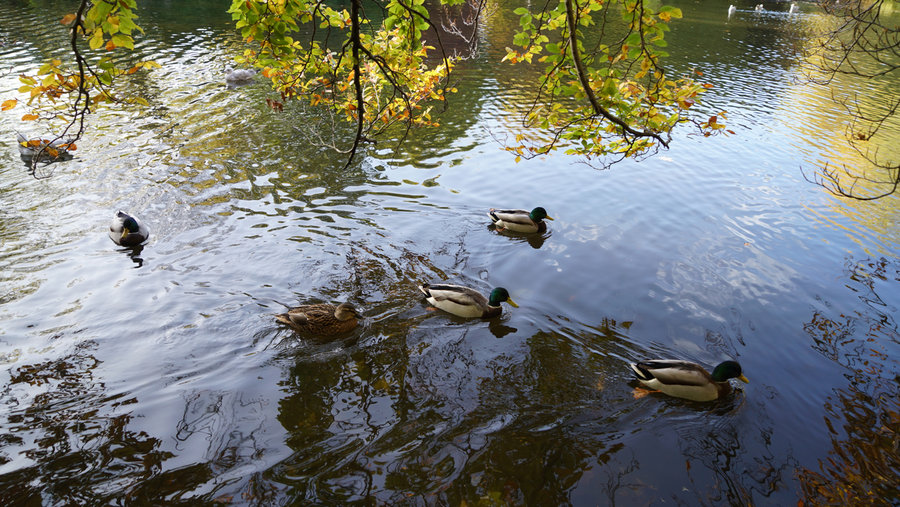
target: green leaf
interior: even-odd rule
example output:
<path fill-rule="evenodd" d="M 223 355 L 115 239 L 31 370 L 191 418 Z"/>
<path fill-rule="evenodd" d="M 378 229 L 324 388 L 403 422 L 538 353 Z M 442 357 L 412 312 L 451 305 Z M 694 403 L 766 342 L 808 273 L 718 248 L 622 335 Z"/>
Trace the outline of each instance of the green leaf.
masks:
<path fill-rule="evenodd" d="M 120 33 L 113 35 L 111 41 L 118 47 L 124 47 L 133 50 L 134 48 L 134 42 L 131 36 Z"/>

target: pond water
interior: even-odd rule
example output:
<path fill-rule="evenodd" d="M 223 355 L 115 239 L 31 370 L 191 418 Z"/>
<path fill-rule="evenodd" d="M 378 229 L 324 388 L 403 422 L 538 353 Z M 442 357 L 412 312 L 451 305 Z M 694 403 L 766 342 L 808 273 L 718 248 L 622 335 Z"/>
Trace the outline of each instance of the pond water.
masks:
<path fill-rule="evenodd" d="M 878 83 L 842 78 L 830 89 L 802 83 L 797 38 L 822 17 L 810 3 L 791 16 L 785 2 L 758 14 L 749 3 L 727 19 L 727 2 L 673 2 L 685 11 L 669 36 L 672 68 L 699 71 L 714 87 L 707 98 L 710 112 L 725 111 L 734 135 L 705 139 L 679 133 L 670 151 L 601 171 L 560 154 L 516 164 L 495 140 L 510 135 L 527 92 L 528 71 L 499 63 L 517 20 L 505 6 L 486 19 L 478 58 L 460 66 L 460 82 L 439 130 L 418 131 L 399 149 L 384 141 L 344 171 L 342 155 L 313 145 L 303 132 L 334 133 L 320 112 L 289 103 L 282 114 L 266 108 L 266 83 L 227 89 L 222 78 L 225 64 L 242 49 L 222 2 L 141 2 L 139 52 L 163 65 L 138 83 L 151 108 L 96 112 L 73 160 L 53 165 L 51 178 L 30 178 L 12 142 L 23 107 L 0 113 L 0 197 L 0 497 L 4 504 L 197 503 L 624 504 L 792 504 L 853 473 L 888 503 L 897 503 L 897 464 L 900 274 L 898 196 L 867 202 L 840 199 L 803 178 L 819 165 L 863 164 L 844 139 L 845 111 L 831 101 L 831 93 L 857 92 L 874 103 L 888 99 Z M 711 367 L 727 357 L 739 360 L 750 380 L 724 401 L 701 404 L 653 395 L 635 399 L 628 362 L 649 357 L 682 357 Z M 14 97 L 20 73 L 34 72 L 43 58 L 64 52 L 64 33 L 51 20 L 67 11 L 62 3 L 0 0 L 0 97 Z M 490 321 L 464 320 L 428 309 L 415 284 L 445 280 L 480 288 L 506 287 L 519 306 Z M 301 339 L 272 318 L 289 305 L 351 300 L 366 316 L 353 336 L 333 342 Z M 538 238 L 506 237 L 488 229 L 487 208 L 539 206 L 556 219 Z M 131 211 L 148 223 L 152 238 L 138 255 L 115 247 L 105 231 L 116 209 Z"/>

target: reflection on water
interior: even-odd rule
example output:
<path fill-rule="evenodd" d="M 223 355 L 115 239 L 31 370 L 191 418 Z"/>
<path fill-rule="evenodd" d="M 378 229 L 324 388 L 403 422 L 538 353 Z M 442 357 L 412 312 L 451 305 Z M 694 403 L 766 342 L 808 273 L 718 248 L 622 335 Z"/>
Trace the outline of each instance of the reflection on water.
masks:
<path fill-rule="evenodd" d="M 804 327 L 814 341 L 813 348 L 845 369 L 849 382 L 830 396 L 824 407 L 831 440 L 828 456 L 820 458 L 817 466 L 797 470 L 804 495 L 817 504 L 854 504 L 867 503 L 873 499 L 895 500 L 900 497 L 900 491 L 894 479 L 900 472 L 900 400 L 900 381 L 898 355 L 900 348 L 900 329 L 895 317 L 897 313 L 896 302 L 884 298 L 884 284 L 900 281 L 900 264 L 894 259 L 882 258 L 863 262 L 848 261 L 847 286 L 865 305 L 848 315 L 817 311 Z"/>
<path fill-rule="evenodd" d="M 151 109 L 97 112 L 74 160 L 55 166 L 53 178 L 36 182 L 24 170 L 11 141 L 0 153 L 0 377 L 0 498 L 43 503 L 318 503 L 705 504 L 795 504 L 799 495 L 830 503 L 839 477 L 856 478 L 890 500 L 898 495 L 883 479 L 896 475 L 896 308 L 896 199 L 866 204 L 842 202 L 805 182 L 798 167 L 830 160 L 855 161 L 831 134 L 842 119 L 823 90 L 796 84 L 796 37 L 817 14 L 737 12 L 727 20 L 727 5 L 688 4 L 669 38 L 673 70 L 699 69 L 714 84 L 709 111 L 727 110 L 735 136 L 713 140 L 679 139 L 665 156 L 600 172 L 560 156 L 515 164 L 492 140 L 504 136 L 527 92 L 528 71 L 500 72 L 505 37 L 519 22 L 508 8 L 497 9 L 486 26 L 480 59 L 460 67 L 462 81 L 439 131 L 414 131 L 402 149 L 381 147 L 344 171 L 342 157 L 311 144 L 308 132 L 341 139 L 350 132 L 322 129 L 329 119 L 297 103 L 273 112 L 265 82 L 228 89 L 223 66 L 242 49 L 220 4 L 163 2 L 141 6 L 146 34 L 138 51 L 163 65 L 134 83 L 153 105 Z M 648 357 L 680 357 L 711 366 L 725 357 L 739 359 L 753 382 L 721 402 L 705 405 L 661 397 L 633 398 L 627 362 Z M 64 36 L 40 23 L 44 12 L 70 7 L 50 1 L 42 12 L 0 0 L 0 95 L 18 89 L 17 76 L 63 50 Z M 437 279 L 486 288 L 503 285 L 520 305 L 484 322 L 430 312 L 415 285 Z M 346 301 L 361 309 L 366 318 L 351 336 L 333 343 L 306 339 L 276 324 L 273 315 L 301 303 Z M 544 235 L 517 235 L 493 231 L 485 214 L 492 205 L 524 207 L 538 201 L 556 218 Z M 119 208 L 135 210 L 154 232 L 151 240 L 138 251 L 116 249 L 106 235 L 110 213 Z M 20 110 L 0 114 L 4 133 L 19 127 Z"/>

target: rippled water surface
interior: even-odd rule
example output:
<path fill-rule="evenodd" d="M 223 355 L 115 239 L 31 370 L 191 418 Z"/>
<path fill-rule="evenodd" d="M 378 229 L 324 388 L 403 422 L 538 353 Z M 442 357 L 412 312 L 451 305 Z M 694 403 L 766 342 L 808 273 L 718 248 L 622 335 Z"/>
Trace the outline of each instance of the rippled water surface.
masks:
<path fill-rule="evenodd" d="M 499 64 L 516 20 L 504 6 L 485 22 L 479 58 L 461 66 L 459 89 L 439 130 L 418 131 L 397 151 L 386 141 L 344 170 L 342 156 L 309 143 L 308 130 L 346 144 L 349 132 L 331 129 L 321 113 L 295 103 L 275 114 L 264 103 L 271 94 L 263 81 L 231 90 L 222 83 L 224 65 L 242 49 L 220 2 L 141 2 L 142 37 L 136 52 L 162 64 L 136 83 L 152 107 L 95 113 L 74 160 L 52 166 L 52 178 L 31 179 L 16 151 L 12 131 L 26 129 L 23 106 L 0 113 L 0 200 L 0 500 L 34 504 L 199 503 L 624 504 L 791 504 L 859 468 L 896 478 L 899 277 L 897 197 L 862 203 L 834 197 L 802 176 L 822 163 L 861 165 L 844 140 L 845 112 L 831 101 L 832 92 L 858 91 L 871 102 L 886 100 L 881 83 L 839 80 L 832 90 L 799 83 L 797 44 L 805 27 L 821 21 L 812 4 L 789 16 L 786 4 L 773 4 L 762 14 L 745 5 L 726 20 L 727 4 L 688 4 L 669 37 L 673 69 L 698 71 L 715 86 L 708 97 L 710 112 L 726 111 L 733 136 L 702 139 L 680 134 L 671 148 L 650 159 L 601 171 L 560 155 L 516 164 L 496 141 L 515 129 L 517 111 L 528 96 L 527 72 Z M 635 400 L 627 362 L 648 357 L 681 357 L 713 366 L 724 358 L 738 359 L 751 382 L 720 403 L 698 404 L 651 395 Z M 34 72 L 45 57 L 64 54 L 65 34 L 50 19 L 67 11 L 62 3 L 0 1 L 0 98 L 16 96 L 19 74 Z M 414 285 L 437 280 L 508 289 L 519 306 L 490 321 L 467 321 L 428 309 Z M 321 301 L 352 301 L 365 313 L 365 324 L 351 336 L 334 342 L 301 339 L 272 318 L 286 307 Z M 502 236 L 488 228 L 487 208 L 542 205 L 555 218 L 546 234 L 531 238 Z M 105 232 L 116 209 L 133 211 L 150 226 L 152 238 L 138 254 L 116 248 Z"/>

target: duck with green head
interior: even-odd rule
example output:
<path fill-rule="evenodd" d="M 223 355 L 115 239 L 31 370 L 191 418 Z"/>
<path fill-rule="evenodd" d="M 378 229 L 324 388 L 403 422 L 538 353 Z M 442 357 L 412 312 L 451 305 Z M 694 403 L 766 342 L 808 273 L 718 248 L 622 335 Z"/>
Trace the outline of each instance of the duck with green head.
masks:
<path fill-rule="evenodd" d="M 729 379 L 736 378 L 746 383 L 750 382 L 743 374 L 740 364 L 735 361 L 730 360 L 722 362 L 714 369 L 712 374 L 698 364 L 691 362 L 679 360 L 651 360 L 630 364 L 631 369 L 642 384 L 654 390 L 662 392 L 667 395 L 697 401 L 712 401 L 728 395 L 732 390 Z"/>
<path fill-rule="evenodd" d="M 275 315 L 276 320 L 289 326 L 298 332 L 303 334 L 327 337 L 343 334 L 353 330 L 358 324 L 358 320 L 361 316 L 353 305 L 349 303 L 342 303 L 336 306 L 331 304 L 323 303 L 291 308 L 285 313 Z"/>
<path fill-rule="evenodd" d="M 546 231 L 546 223 L 542 220 L 554 220 L 547 213 L 543 207 L 536 207 L 532 211 L 520 210 L 510 210 L 490 209 L 488 214 L 498 231 L 510 231 L 524 233 L 533 233 Z"/>
<path fill-rule="evenodd" d="M 149 237 L 149 229 L 135 217 L 118 210 L 116 215 L 111 222 L 109 228 L 109 236 L 117 245 L 129 247 L 137 246 L 146 241 Z"/>
<path fill-rule="evenodd" d="M 507 289 L 500 287 L 493 289 L 488 299 L 479 292 L 469 287 L 449 284 L 432 284 L 424 283 L 419 286 L 419 290 L 423 293 L 430 304 L 437 308 L 458 316 L 469 318 L 489 318 L 498 316 L 502 313 L 501 303 L 505 302 L 516 308 L 519 306 L 511 299 Z"/>

